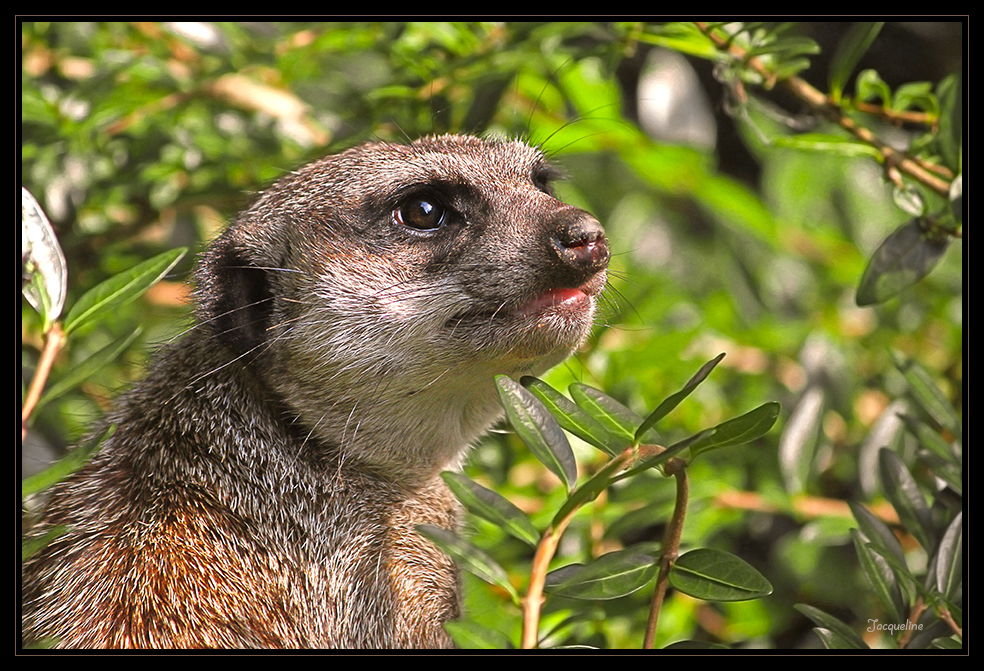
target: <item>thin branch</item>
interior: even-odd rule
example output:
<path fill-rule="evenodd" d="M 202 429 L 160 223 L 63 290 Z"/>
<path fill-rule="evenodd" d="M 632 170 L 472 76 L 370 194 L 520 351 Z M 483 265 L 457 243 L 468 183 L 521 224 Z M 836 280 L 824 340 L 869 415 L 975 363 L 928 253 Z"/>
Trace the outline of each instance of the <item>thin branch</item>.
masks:
<path fill-rule="evenodd" d="M 34 375 L 25 398 L 22 409 L 22 440 L 27 436 L 27 422 L 41 395 L 55 358 L 65 343 L 65 337 L 60 322 L 54 322 L 45 337 L 45 343 Z"/>
<path fill-rule="evenodd" d="M 878 150 L 889 167 L 894 167 L 941 195 L 948 198 L 950 185 L 948 181 L 939 178 L 930 172 L 940 167 L 930 168 L 928 164 L 893 148 L 879 138 L 869 129 L 854 122 L 839 106 L 832 104 L 826 95 L 799 77 L 792 76 L 777 82 L 801 101 L 805 103 L 817 114 L 825 117 L 836 123 L 862 141 Z M 746 50 L 738 46 L 729 38 L 723 37 L 707 24 L 702 22 L 694 22 L 698 29 L 718 47 L 759 74 L 766 82 L 776 82 L 776 75 L 758 58 L 747 54 Z M 947 178 L 952 179 L 951 173 Z"/>
<path fill-rule="evenodd" d="M 660 565 L 650 609 L 643 649 L 652 649 L 659 616 L 668 585 L 669 574 L 678 555 L 689 495 L 689 484 L 686 473 L 686 462 L 673 457 L 666 464 L 666 472 L 674 474 L 677 484 L 675 506 L 670 522 L 665 532 L 663 545 L 661 549 Z"/>

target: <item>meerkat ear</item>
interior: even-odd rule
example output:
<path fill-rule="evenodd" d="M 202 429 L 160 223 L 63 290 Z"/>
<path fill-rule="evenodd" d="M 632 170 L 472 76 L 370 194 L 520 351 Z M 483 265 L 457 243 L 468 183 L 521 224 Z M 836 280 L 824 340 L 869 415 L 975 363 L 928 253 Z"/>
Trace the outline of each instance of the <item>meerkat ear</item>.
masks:
<path fill-rule="evenodd" d="M 265 339 L 273 307 L 273 297 L 266 272 L 253 264 L 232 236 L 224 235 L 208 247 L 197 273 L 198 286 L 197 293 L 199 319 L 214 335 L 237 353 L 246 353 L 260 345 Z"/>

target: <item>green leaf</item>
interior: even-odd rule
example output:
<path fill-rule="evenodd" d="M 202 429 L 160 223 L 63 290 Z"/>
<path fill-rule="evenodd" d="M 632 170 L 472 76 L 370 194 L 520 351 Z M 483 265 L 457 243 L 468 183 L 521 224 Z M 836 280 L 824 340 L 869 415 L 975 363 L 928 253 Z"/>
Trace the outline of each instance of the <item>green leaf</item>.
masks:
<path fill-rule="evenodd" d="M 32 536 L 22 539 L 22 561 L 26 561 L 31 556 L 45 547 L 57 538 L 64 534 L 68 531 L 68 527 L 64 525 L 59 525 L 49 529 L 40 536 Z"/>
<path fill-rule="evenodd" d="M 186 253 L 186 248 L 178 248 L 158 255 L 108 279 L 84 294 L 68 313 L 65 322 L 64 330 L 66 335 L 112 311 L 136 299 L 165 276 Z"/>
<path fill-rule="evenodd" d="M 876 71 L 869 69 L 861 72 L 856 79 L 856 97 L 861 101 L 869 101 L 873 99 L 880 99 L 884 107 L 890 107 L 892 100 L 891 91 L 887 84 L 882 80 Z"/>
<path fill-rule="evenodd" d="M 569 386 L 570 396 L 578 406 L 604 427 L 607 431 L 629 443 L 634 441 L 636 429 L 642 422 L 642 418 L 621 404 L 602 392 L 592 387 L 579 383 L 575 383 Z"/>
<path fill-rule="evenodd" d="M 821 422 L 825 404 L 825 390 L 817 385 L 809 385 L 793 409 L 779 439 L 779 463 L 786 491 L 791 494 L 801 493 L 805 489 L 820 433 Z"/>
<path fill-rule="evenodd" d="M 609 600 L 625 596 L 639 590 L 652 580 L 658 569 L 658 560 L 651 556 L 630 549 L 609 553 L 585 565 L 576 564 L 553 571 L 547 575 L 544 590 L 548 593 L 563 597 L 590 600 Z"/>
<path fill-rule="evenodd" d="M 680 391 L 672 395 L 659 404 L 655 410 L 649 415 L 636 431 L 633 442 L 640 442 L 645 433 L 682 402 L 700 383 L 704 381 L 717 364 L 724 358 L 725 353 L 721 353 L 714 359 L 703 365 L 700 369 L 685 385 Z"/>
<path fill-rule="evenodd" d="M 417 531 L 432 542 L 452 558 L 459 567 L 472 573 L 487 582 L 503 589 L 512 597 L 514 603 L 519 604 L 520 600 L 518 594 L 508 578 L 507 574 L 495 560 L 482 550 L 447 529 L 433 525 L 423 524 L 416 527 Z"/>
<path fill-rule="evenodd" d="M 527 390 L 507 376 L 498 374 L 495 379 L 500 399 L 510 422 L 520 437 L 543 464 L 560 478 L 570 493 L 577 481 L 577 468 L 574 456 L 566 436 L 558 423 L 542 404 Z"/>
<path fill-rule="evenodd" d="M 514 647 L 508 636 L 498 631 L 484 627 L 474 622 L 468 621 L 450 621 L 444 623 L 444 628 L 451 636 L 457 649 L 510 649 Z"/>
<path fill-rule="evenodd" d="M 899 581 L 889 563 L 879 554 L 870 550 L 865 543 L 857 529 L 851 529 L 851 535 L 862 570 L 877 597 L 885 608 L 888 615 L 896 622 L 903 622 L 906 616 L 906 606 L 902 593 Z"/>
<path fill-rule="evenodd" d="M 905 111 L 911 108 L 919 109 L 934 117 L 939 114 L 939 103 L 936 97 L 932 92 L 931 82 L 908 82 L 899 86 L 895 92 L 892 107 L 894 111 Z"/>
<path fill-rule="evenodd" d="M 871 543 L 894 556 L 899 563 L 905 565 L 904 553 L 901 545 L 896 537 L 885 523 L 860 504 L 853 501 L 847 501 L 855 520 L 859 523 L 860 530 Z"/>
<path fill-rule="evenodd" d="M 962 511 L 953 518 L 944 533 L 937 551 L 936 566 L 936 587 L 947 601 L 954 601 L 962 586 Z"/>
<path fill-rule="evenodd" d="M 691 551 L 679 557 L 670 573 L 669 580 L 671 585 L 682 592 L 696 598 L 712 601 L 740 601 L 754 599 L 769 595 L 773 590 L 772 586 L 756 569 L 740 558 L 724 551 L 705 548 Z"/>
<path fill-rule="evenodd" d="M 918 217 L 910 220 L 888 236 L 871 257 L 860 281 L 856 294 L 856 305 L 867 306 L 883 302 L 899 294 L 906 288 L 917 282 L 931 272 L 946 251 L 950 240 L 947 236 L 927 233 L 928 224 Z"/>
<path fill-rule="evenodd" d="M 960 72 L 948 76 L 937 86 L 937 95 L 940 105 L 940 127 L 936 138 L 945 165 L 957 173 L 962 172 L 962 132 L 963 128 L 962 117 L 963 108 L 962 97 L 962 78 Z"/>
<path fill-rule="evenodd" d="M 929 551 L 933 549 L 931 515 L 925 499 L 919 489 L 917 483 L 900 457 L 889 448 L 883 448 L 879 451 L 878 458 L 883 492 L 897 512 L 904 527 L 918 540 L 925 550 Z"/>
<path fill-rule="evenodd" d="M 772 428 L 777 420 L 781 405 L 776 402 L 768 402 L 749 412 L 718 425 L 708 432 L 704 432 L 700 439 L 690 445 L 692 459 L 701 453 L 720 448 L 743 444 L 754 440 L 762 436 Z"/>
<path fill-rule="evenodd" d="M 104 441 L 111 437 L 116 430 L 116 426 L 114 423 L 98 434 L 69 451 L 64 457 L 45 470 L 22 480 L 22 498 L 43 490 L 59 482 L 72 473 L 82 468 L 97 451 Z"/>
<path fill-rule="evenodd" d="M 848 647 L 858 649 L 865 649 L 869 647 L 863 640 L 849 625 L 821 610 L 812 606 L 804 604 L 795 604 L 794 608 L 810 619 L 820 627 L 829 630 L 850 644 Z"/>
<path fill-rule="evenodd" d="M 71 368 L 66 375 L 47 388 L 36 404 L 34 412 L 36 413 L 45 405 L 83 382 L 96 372 L 103 369 L 106 365 L 115 360 L 122 352 L 126 350 L 137 336 L 141 333 L 142 329 L 139 327 L 127 335 L 119 338 L 102 348 L 79 364 Z"/>
<path fill-rule="evenodd" d="M 687 650 L 691 649 L 708 650 L 731 650 L 728 646 L 707 641 L 689 640 L 681 640 L 666 646 L 661 649 L 668 650 Z"/>
<path fill-rule="evenodd" d="M 539 535 L 526 514 L 513 504 L 497 493 L 482 486 L 460 473 L 447 471 L 440 474 L 451 490 L 468 511 L 495 524 L 506 532 L 531 546 L 535 547 L 539 540 Z"/>
<path fill-rule="evenodd" d="M 529 391 L 541 401 L 565 430 L 592 445 L 613 456 L 629 446 L 630 442 L 608 431 L 590 415 L 545 382 L 534 377 L 524 376 L 520 381 Z"/>
<path fill-rule="evenodd" d="M 961 436 L 961 422 L 952 405 L 933 380 L 929 373 L 916 361 L 907 359 L 897 352 L 891 352 L 894 363 L 906 379 L 913 399 L 930 417 L 942 427 L 956 436 Z"/>
<path fill-rule="evenodd" d="M 857 649 L 852 640 L 847 639 L 837 632 L 822 628 L 815 628 L 814 631 L 820 639 L 826 649 Z"/>
<path fill-rule="evenodd" d="M 855 157 L 862 156 L 876 158 L 881 158 L 881 154 L 878 149 L 867 144 L 844 137 L 829 134 L 811 133 L 806 133 L 801 135 L 789 136 L 780 136 L 772 139 L 772 143 L 776 146 L 804 151 L 814 151 L 826 154 L 836 154 L 842 156 Z"/>
<path fill-rule="evenodd" d="M 835 103 L 840 100 L 844 87 L 857 64 L 881 30 L 885 22 L 857 22 L 852 25 L 838 45 L 831 62 L 829 84 L 832 97 Z"/>

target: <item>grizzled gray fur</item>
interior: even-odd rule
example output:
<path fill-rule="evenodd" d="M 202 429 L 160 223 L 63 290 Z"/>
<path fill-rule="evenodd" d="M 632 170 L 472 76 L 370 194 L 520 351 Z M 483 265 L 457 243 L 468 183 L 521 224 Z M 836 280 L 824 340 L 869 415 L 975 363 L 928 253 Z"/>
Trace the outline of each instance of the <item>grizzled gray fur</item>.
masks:
<path fill-rule="evenodd" d="M 118 429 L 88 466 L 54 489 L 36 534 L 61 524 L 69 530 L 25 563 L 23 574 L 23 642 L 54 639 L 63 647 L 447 647 L 452 644 L 442 625 L 459 615 L 458 577 L 453 562 L 414 531 L 419 523 L 455 528 L 458 508 L 438 473 L 457 467 L 466 448 L 501 414 L 492 376 L 538 374 L 564 359 L 582 342 L 591 325 L 597 296 L 604 286 L 609 253 L 603 230 L 591 216 L 554 198 L 548 185 L 553 174 L 539 151 L 521 143 L 442 135 L 405 145 L 372 142 L 310 164 L 273 185 L 206 250 L 196 273 L 197 326 L 157 354 L 146 378 L 120 399 L 111 419 Z"/>

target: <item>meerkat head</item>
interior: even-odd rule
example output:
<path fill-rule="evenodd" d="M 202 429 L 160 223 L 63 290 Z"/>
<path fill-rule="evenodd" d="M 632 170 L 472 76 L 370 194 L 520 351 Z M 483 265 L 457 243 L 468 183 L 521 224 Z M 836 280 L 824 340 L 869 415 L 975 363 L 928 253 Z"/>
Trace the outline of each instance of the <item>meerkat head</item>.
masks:
<path fill-rule="evenodd" d="M 408 464 L 445 465 L 499 413 L 492 376 L 538 374 L 565 358 L 582 343 L 592 325 L 597 297 L 605 285 L 609 252 L 603 229 L 592 216 L 555 198 L 549 184 L 555 173 L 541 152 L 521 142 L 488 141 L 464 135 L 425 138 L 408 145 L 377 143 L 363 145 L 306 166 L 275 184 L 208 249 L 198 274 L 200 315 L 213 334 L 272 387 L 315 434 L 353 456 L 391 471 L 416 472 Z"/>

